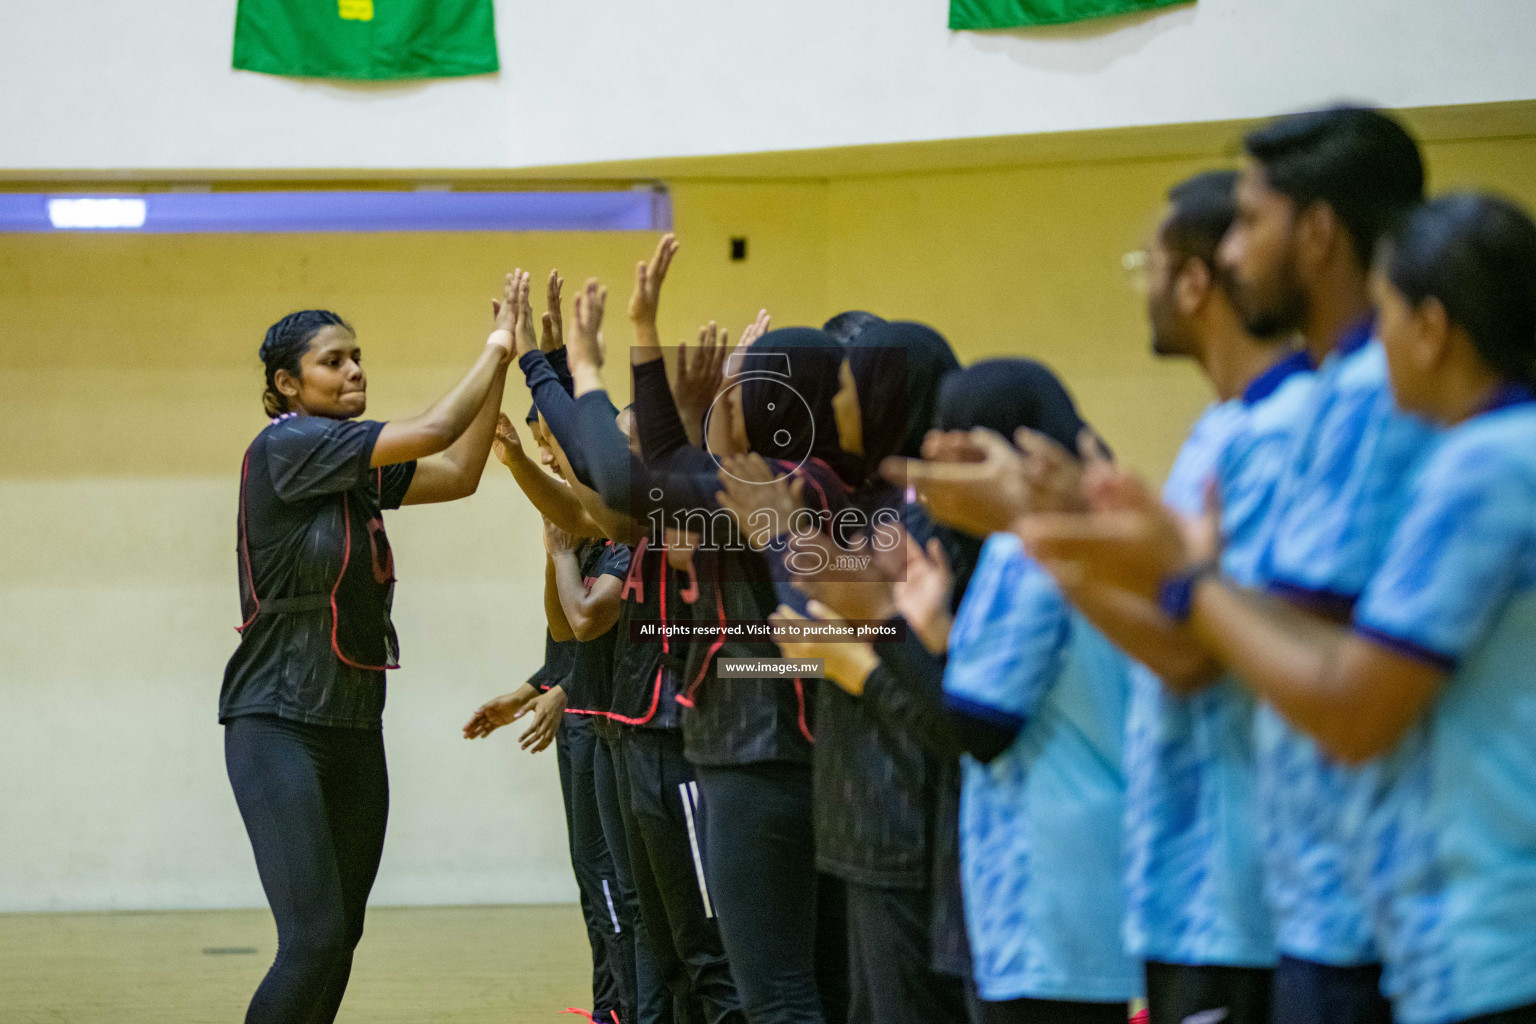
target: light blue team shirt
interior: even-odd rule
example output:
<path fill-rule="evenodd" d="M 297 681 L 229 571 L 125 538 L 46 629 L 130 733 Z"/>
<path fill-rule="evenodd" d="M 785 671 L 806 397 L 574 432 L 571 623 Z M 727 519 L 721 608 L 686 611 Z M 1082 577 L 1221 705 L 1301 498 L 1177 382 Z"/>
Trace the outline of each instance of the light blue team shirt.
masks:
<path fill-rule="evenodd" d="M 1268 537 L 1256 565 L 1256 582 L 1293 602 L 1344 619 L 1379 567 L 1404 505 L 1408 486 L 1437 441 L 1438 430 L 1395 409 L 1383 351 L 1366 322 L 1349 333 L 1319 368 L 1311 399 L 1272 502 Z M 1362 843 L 1356 813 L 1366 788 L 1360 773 L 1337 764 L 1265 704 L 1256 715 L 1259 808 L 1265 855 L 1265 887 L 1275 919 L 1277 949 L 1289 956 L 1335 967 L 1377 962 L 1363 887 L 1351 861 Z"/>
<path fill-rule="evenodd" d="M 1067 604 L 1049 576 L 1026 555 L 1017 536 L 1002 532 L 986 541 L 952 631 L 944 685 L 946 702 L 970 715 L 1025 721 L 1011 746 L 987 765 L 965 757 L 960 828 L 964 903 L 978 993 L 988 1002 L 1027 998 L 1106 1002 L 1134 998 L 1142 989 L 1140 965 L 1125 955 L 1120 935 L 1124 904 L 1121 880 L 1121 831 L 1124 791 L 1121 761 L 1128 684 L 1126 659 Z"/>
<path fill-rule="evenodd" d="M 1393 754 L 1378 766 L 1388 789 L 1371 816 L 1369 865 L 1384 969 L 1383 986 L 1400 1024 L 1443 1024 L 1536 1002 L 1536 399 L 1523 388 L 1497 407 L 1451 429 L 1417 483 L 1384 560 L 1356 608 L 1355 630 L 1367 639 L 1451 672 L 1429 713 Z"/>
<path fill-rule="evenodd" d="M 1253 742 L 1254 701 L 1247 689 L 1229 675 L 1188 698 L 1169 692 L 1148 668 L 1134 664 L 1126 746 L 1126 945 L 1134 957 L 1168 963 L 1266 967 L 1275 963 L 1273 924 L 1264 899 Z M 1208 482 L 1215 480 L 1221 499 L 1225 572 L 1243 585 L 1253 584 L 1275 483 L 1287 459 L 1315 381 L 1306 355 L 1296 352 L 1255 379 L 1240 398 L 1211 406 L 1196 424 L 1164 486 L 1164 502 L 1189 517 L 1202 514 Z"/>

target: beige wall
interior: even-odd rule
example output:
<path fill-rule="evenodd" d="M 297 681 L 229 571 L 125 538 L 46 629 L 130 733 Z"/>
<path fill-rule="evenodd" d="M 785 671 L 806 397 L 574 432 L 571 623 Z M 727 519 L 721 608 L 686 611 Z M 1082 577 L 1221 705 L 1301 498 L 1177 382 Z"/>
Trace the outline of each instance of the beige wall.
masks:
<path fill-rule="evenodd" d="M 236 465 L 261 421 L 256 347 L 266 324 L 293 307 L 332 306 L 356 324 L 371 372 L 371 417 L 412 412 L 445 388 L 478 348 L 500 274 L 515 265 L 602 277 L 612 287 L 611 383 L 623 389 L 624 305 L 634 262 L 653 244 L 651 234 L 553 235 L 0 236 L 0 778 L 0 909 L 252 905 L 262 898 L 224 774 L 214 700 L 238 615 L 232 563 Z M 1168 185 L 1205 164 L 1152 159 L 814 180 L 676 182 L 676 226 L 684 245 L 662 308 L 664 333 L 674 340 L 712 316 L 737 329 L 763 304 L 781 325 L 816 321 L 847 306 L 928 321 L 948 335 L 966 360 L 994 354 L 1031 354 L 1060 368 L 1088 414 L 1129 462 L 1159 476 L 1208 393 L 1192 369 L 1151 359 L 1140 311 L 1123 280 L 1118 257 L 1141 241 Z M 386 729 L 393 774 L 393 822 L 375 900 L 384 903 L 560 900 L 572 896 L 552 755 L 523 756 L 508 734 L 471 745 L 457 729 L 480 700 L 516 686 L 541 659 L 541 558 L 534 518 L 496 465 L 477 496 L 451 506 L 406 509 L 389 517 L 401 578 L 396 607 L 405 667 L 392 675 Z M 1435 186 L 1494 185 L 1536 207 L 1536 139 L 1434 144 L 1429 147 Z M 728 239 L 749 238 L 749 260 L 729 262 Z M 519 383 L 506 404 L 519 421 L 527 400 Z"/>

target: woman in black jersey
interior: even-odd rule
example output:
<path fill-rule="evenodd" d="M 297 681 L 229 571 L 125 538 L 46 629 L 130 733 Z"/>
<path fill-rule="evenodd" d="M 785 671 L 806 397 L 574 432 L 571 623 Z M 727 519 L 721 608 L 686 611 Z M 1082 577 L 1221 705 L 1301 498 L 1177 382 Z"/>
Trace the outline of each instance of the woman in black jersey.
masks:
<path fill-rule="evenodd" d="M 822 871 L 842 879 L 846 894 L 851 1019 L 896 1024 L 962 1024 L 968 1017 L 964 983 L 969 965 L 933 956 L 951 928 L 935 937 L 935 864 L 940 862 L 944 811 L 960 792 L 951 759 L 929 752 L 915 735 L 882 721 L 875 708 L 831 685 L 819 686 L 814 771 L 817 866 Z M 946 340 L 931 328 L 914 323 L 874 321 L 850 339 L 834 403 L 841 446 L 861 459 L 864 477 L 852 499 L 871 523 L 882 510 L 900 519 L 908 532 L 924 543 L 936 533 L 919 506 L 908 505 L 905 489 L 879 476 L 881 460 L 894 454 L 917 458 L 925 434 L 933 425 L 940 388 L 960 364 Z"/>
<path fill-rule="evenodd" d="M 837 972 L 826 986 L 817 975 L 818 916 L 827 901 L 818 893 L 811 823 L 812 681 L 796 679 L 718 679 L 717 656 L 777 656 L 772 644 L 719 633 L 715 639 L 694 640 L 679 652 L 684 750 L 697 778 L 698 805 L 692 809 L 710 897 L 746 1016 L 754 1024 L 821 1024 L 842 1019 L 846 972 Z M 747 358 L 764 372 L 739 373 L 716 407 L 729 407 L 737 442 L 761 456 L 754 465 L 796 476 L 808 504 L 823 515 L 844 505 L 849 486 L 836 467 L 848 464 L 837 444 L 831 404 L 843 351 L 831 337 L 816 329 L 770 331 L 753 343 Z M 636 336 L 631 355 L 640 460 L 625 468 L 629 481 L 597 481 L 605 502 L 625 502 L 630 514 L 656 532 L 657 516 L 726 516 L 717 502 L 720 464 L 695 442 L 673 399 L 655 332 L 655 310 L 660 284 L 676 243 L 664 237 L 651 264 L 637 268 L 637 287 L 629 309 Z M 694 621 L 763 620 L 777 603 L 775 551 L 709 543 L 695 552 Z M 580 407 L 600 362 L 593 331 L 572 333 L 570 358 Z M 600 323 L 603 298 L 592 283 L 586 305 Z"/>
<path fill-rule="evenodd" d="M 633 470 L 642 470 L 616 420 L 617 413 L 589 362 L 573 367 L 578 398 L 567 395 L 545 352 L 520 349 L 519 361 L 573 485 L 592 517 L 612 536 L 628 536 L 636 545 L 620 595 L 621 609 L 614 631 L 613 674 L 606 712 L 614 731 L 607 740 L 641 919 L 647 931 L 658 972 L 676 996 L 676 1019 L 691 1024 L 743 1024 L 744 1019 L 723 950 L 705 875 L 696 820 L 697 786 L 683 752 L 680 724 L 684 650 L 678 646 L 634 641 L 630 621 L 676 621 L 698 597 L 695 572 L 672 551 L 639 535 L 632 513 L 628 484 Z M 597 295 L 590 287 L 578 295 L 572 340 L 589 327 L 588 343 L 596 345 L 597 321 L 590 320 L 588 299 Z"/>
<path fill-rule="evenodd" d="M 387 818 L 388 786 L 381 727 L 386 670 L 397 666 L 397 640 L 389 618 L 395 570 L 380 511 L 405 505 L 453 500 L 474 494 L 489 452 L 515 331 L 532 331 L 516 314 L 528 277 L 520 271 L 507 277 L 493 332 L 471 370 L 442 398 L 418 416 L 387 423 L 358 419 L 366 410 L 366 379 L 355 334 L 337 314 L 317 309 L 290 314 L 269 328 L 260 352 L 265 368 L 264 408 L 273 421 L 252 442 L 241 465 L 237 558 L 243 622 L 239 646 L 226 667 L 220 699 L 227 769 L 278 930 L 278 954 L 246 1011 L 247 1024 L 327 1024 L 334 1019 L 348 981 L 354 949 L 362 934 L 366 902 L 379 864 Z"/>

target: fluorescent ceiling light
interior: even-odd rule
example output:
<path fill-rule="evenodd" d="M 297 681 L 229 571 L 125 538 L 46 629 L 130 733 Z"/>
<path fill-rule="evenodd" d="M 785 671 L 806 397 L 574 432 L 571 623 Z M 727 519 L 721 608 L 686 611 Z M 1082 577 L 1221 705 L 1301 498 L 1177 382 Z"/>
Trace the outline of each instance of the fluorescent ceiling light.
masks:
<path fill-rule="evenodd" d="M 147 213 L 147 200 L 136 198 L 59 198 L 47 200 L 48 219 L 55 229 L 137 229 L 143 227 Z"/>
<path fill-rule="evenodd" d="M 330 191 L 160 192 L 129 196 L 53 196 L 44 194 L 0 192 L 0 232 L 46 232 L 60 230 L 134 230 L 150 233 L 352 232 L 411 231 L 651 231 L 671 228 L 671 200 L 664 188 L 597 191 L 499 192 L 443 191 Z"/>

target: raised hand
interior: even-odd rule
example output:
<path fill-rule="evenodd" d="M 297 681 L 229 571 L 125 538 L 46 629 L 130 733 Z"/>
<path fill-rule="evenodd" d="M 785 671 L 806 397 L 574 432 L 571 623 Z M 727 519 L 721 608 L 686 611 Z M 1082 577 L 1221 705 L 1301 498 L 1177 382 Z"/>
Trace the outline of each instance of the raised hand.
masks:
<path fill-rule="evenodd" d="M 608 292 L 595 279 L 590 277 L 574 297 L 572 320 L 566 332 L 569 365 L 575 380 L 578 395 L 601 385 L 600 372 L 604 362 L 604 349 L 601 331 Z"/>
<path fill-rule="evenodd" d="M 635 285 L 628 307 L 629 318 L 635 326 L 637 344 L 653 347 L 659 345 L 656 333 L 656 323 L 661 289 L 679 245 L 674 234 L 668 232 L 659 240 L 650 262 L 637 262 Z"/>
<path fill-rule="evenodd" d="M 513 321 L 513 335 L 516 347 L 514 354 L 518 357 L 536 349 L 537 345 L 533 329 L 533 321 L 531 304 L 529 300 L 530 282 L 530 275 L 520 268 L 513 273 L 514 289 L 510 299 Z"/>
<path fill-rule="evenodd" d="M 771 319 L 767 309 L 761 309 L 754 320 L 743 330 L 736 346 L 730 352 L 723 363 L 723 372 L 725 377 L 735 376 L 741 373 L 746 350 L 770 329 Z"/>
<path fill-rule="evenodd" d="M 492 305 L 494 324 L 492 333 L 487 340 L 487 344 L 494 344 L 504 349 L 509 359 L 514 347 L 513 335 L 516 324 L 515 317 L 517 279 L 515 273 L 505 275 L 501 299 L 492 299 Z"/>
<path fill-rule="evenodd" d="M 694 435 L 696 431 L 700 432 L 705 412 L 710 408 L 722 385 L 724 356 L 728 342 L 727 332 L 718 328 L 713 320 L 699 330 L 698 344 L 691 354 L 685 342 L 678 345 L 677 364 L 672 385 L 674 400 L 692 443 L 698 444 L 701 438 Z"/>
<path fill-rule="evenodd" d="M 504 413 L 499 413 L 492 445 L 493 454 L 498 461 L 510 468 L 527 459 L 518 433 L 511 419 Z"/>
<path fill-rule="evenodd" d="M 564 344 L 564 333 L 562 309 L 562 297 L 563 279 L 557 270 L 552 269 L 547 283 L 547 311 L 542 315 L 541 322 L 542 329 L 539 348 L 547 353 L 556 350 Z"/>
<path fill-rule="evenodd" d="M 477 709 L 463 728 L 464 739 L 483 738 L 503 726 L 521 717 L 528 710 L 528 706 L 539 696 L 539 690 L 528 684 L 524 684 L 518 690 L 492 699 Z"/>
<path fill-rule="evenodd" d="M 950 608 L 954 582 L 953 575 L 944 549 L 937 539 L 929 539 L 926 549 L 910 536 L 905 535 L 906 566 L 904 578 L 893 583 L 893 597 L 896 608 L 931 653 L 938 654 L 945 652 L 952 619 Z"/>
<path fill-rule="evenodd" d="M 771 318 L 766 308 L 760 309 L 755 319 L 743 330 L 738 348 L 743 349 L 749 347 L 757 340 L 769 331 L 771 324 Z"/>

